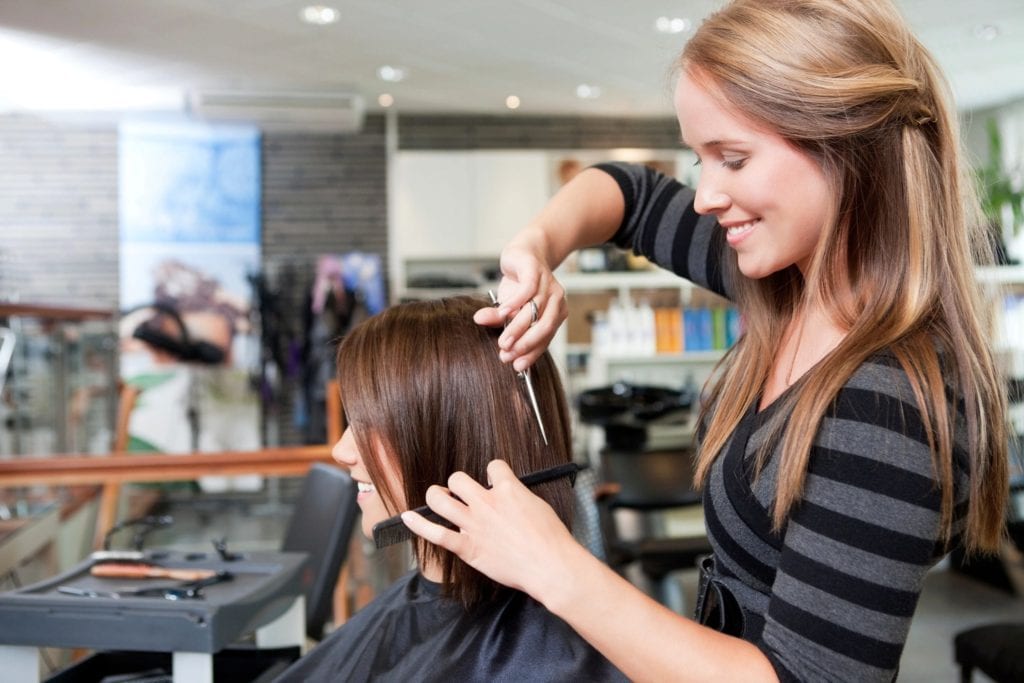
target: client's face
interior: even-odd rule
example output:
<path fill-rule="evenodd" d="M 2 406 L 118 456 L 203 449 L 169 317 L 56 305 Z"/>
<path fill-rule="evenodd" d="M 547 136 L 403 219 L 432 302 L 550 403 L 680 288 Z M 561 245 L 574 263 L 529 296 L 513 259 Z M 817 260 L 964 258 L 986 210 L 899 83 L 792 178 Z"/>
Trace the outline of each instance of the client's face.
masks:
<path fill-rule="evenodd" d="M 353 479 L 357 482 L 359 490 L 357 500 L 362 513 L 362 531 L 368 538 L 372 537 L 372 529 L 374 525 L 401 511 L 405 508 L 402 492 L 402 483 L 400 475 L 388 460 L 380 443 L 375 439 L 376 459 L 385 465 L 388 489 L 397 497 L 400 510 L 388 511 L 364 463 L 363 454 L 359 451 L 352 428 L 345 430 L 342 437 L 332 450 L 332 456 L 340 464 L 348 469 Z"/>

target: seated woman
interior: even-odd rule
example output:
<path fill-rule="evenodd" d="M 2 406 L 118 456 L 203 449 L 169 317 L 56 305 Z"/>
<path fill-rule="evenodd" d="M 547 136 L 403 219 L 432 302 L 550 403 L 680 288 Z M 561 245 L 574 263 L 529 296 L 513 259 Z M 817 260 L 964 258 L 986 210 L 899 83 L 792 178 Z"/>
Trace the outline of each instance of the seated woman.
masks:
<path fill-rule="evenodd" d="M 363 533 L 370 537 L 374 524 L 407 509 L 423 505 L 426 489 L 460 470 L 486 482 L 485 466 L 492 458 L 504 459 L 519 476 L 570 461 L 571 445 L 568 411 L 557 369 L 547 353 L 534 364 L 531 377 L 548 443 L 544 441 L 522 378 L 497 358 L 497 330 L 475 324 L 472 314 L 484 304 L 478 298 L 460 297 L 397 305 L 367 320 L 347 335 L 338 352 L 338 373 L 347 428 L 332 454 L 358 482 Z M 278 681 L 580 681 L 618 681 L 627 679 L 565 623 L 523 593 L 500 586 L 468 566 L 451 553 L 416 538 L 413 545 L 417 568 L 393 585 L 284 673 Z M 570 525 L 573 502 L 570 480 L 561 479 L 536 486 L 534 490 L 556 510 L 563 524 Z"/>

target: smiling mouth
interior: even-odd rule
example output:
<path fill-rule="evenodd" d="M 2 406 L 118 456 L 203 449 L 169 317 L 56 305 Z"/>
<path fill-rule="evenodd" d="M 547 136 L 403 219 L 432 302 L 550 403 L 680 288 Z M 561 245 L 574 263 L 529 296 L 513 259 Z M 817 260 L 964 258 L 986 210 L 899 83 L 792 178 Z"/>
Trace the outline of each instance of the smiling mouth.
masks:
<path fill-rule="evenodd" d="M 366 483 L 357 481 L 357 487 L 358 493 L 371 493 L 376 491 L 375 486 L 370 483 Z"/>
<path fill-rule="evenodd" d="M 728 236 L 733 237 L 738 237 L 750 231 L 759 223 L 761 219 L 753 219 L 755 220 L 748 221 L 744 223 L 733 225 L 727 228 L 726 229 Z"/>

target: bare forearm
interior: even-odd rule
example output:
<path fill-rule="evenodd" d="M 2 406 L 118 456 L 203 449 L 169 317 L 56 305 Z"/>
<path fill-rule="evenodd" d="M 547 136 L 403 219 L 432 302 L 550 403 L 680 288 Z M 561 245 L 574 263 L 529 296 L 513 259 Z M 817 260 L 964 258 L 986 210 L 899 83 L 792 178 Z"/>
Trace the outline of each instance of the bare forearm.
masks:
<path fill-rule="evenodd" d="M 572 579 L 552 581 L 538 591 L 547 594 L 538 596 L 548 609 L 565 621 L 634 681 L 702 681 L 719 680 L 776 681 L 777 677 L 769 661 L 756 646 L 740 639 L 724 635 L 672 612 L 642 593 L 578 545 L 564 558 L 563 571 Z"/>
<path fill-rule="evenodd" d="M 622 221 L 625 208 L 625 203 L 618 185 L 608 174 L 596 169 L 587 169 L 576 176 L 559 191 L 529 225 L 512 239 L 509 245 L 541 252 L 549 267 L 553 268 L 560 264 L 571 252 L 579 248 L 604 243 L 614 235 Z"/>
<path fill-rule="evenodd" d="M 506 462 L 495 460 L 488 464 L 487 475 L 492 484 L 488 490 L 463 472 L 456 473 L 448 479 L 448 489 L 433 485 L 426 493 L 426 502 L 433 510 L 459 527 L 457 531 L 429 521 L 412 511 L 402 514 L 403 521 L 412 531 L 432 543 L 452 551 L 471 566 L 504 585 L 523 590 L 572 627 L 634 681 L 718 680 L 771 681 L 777 680 L 770 662 L 754 645 L 701 626 L 670 611 L 642 594 L 577 543 L 549 505 L 524 486 Z"/>

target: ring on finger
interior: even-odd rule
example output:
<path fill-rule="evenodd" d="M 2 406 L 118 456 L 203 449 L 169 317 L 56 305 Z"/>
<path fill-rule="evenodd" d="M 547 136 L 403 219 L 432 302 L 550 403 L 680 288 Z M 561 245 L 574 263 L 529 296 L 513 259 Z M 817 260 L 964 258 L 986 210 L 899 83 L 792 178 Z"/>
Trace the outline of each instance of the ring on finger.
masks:
<path fill-rule="evenodd" d="M 535 300 L 531 298 L 530 302 L 531 308 L 531 325 L 537 322 L 539 315 L 539 311 L 538 306 Z"/>

